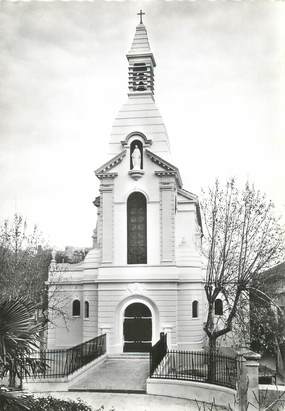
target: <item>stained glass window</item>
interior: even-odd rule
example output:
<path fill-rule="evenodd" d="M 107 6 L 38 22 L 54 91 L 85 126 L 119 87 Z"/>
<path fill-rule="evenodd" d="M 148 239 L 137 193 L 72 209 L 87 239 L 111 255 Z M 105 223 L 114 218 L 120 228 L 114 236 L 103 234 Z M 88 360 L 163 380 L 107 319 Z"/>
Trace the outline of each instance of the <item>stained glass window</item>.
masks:
<path fill-rule="evenodd" d="M 127 224 L 128 246 L 128 254 L 127 258 L 128 264 L 147 264 L 147 233 L 146 226 L 147 228 L 146 215 L 146 199 L 144 195 L 138 192 L 135 192 L 130 195 L 128 199 L 127 206 Z"/>

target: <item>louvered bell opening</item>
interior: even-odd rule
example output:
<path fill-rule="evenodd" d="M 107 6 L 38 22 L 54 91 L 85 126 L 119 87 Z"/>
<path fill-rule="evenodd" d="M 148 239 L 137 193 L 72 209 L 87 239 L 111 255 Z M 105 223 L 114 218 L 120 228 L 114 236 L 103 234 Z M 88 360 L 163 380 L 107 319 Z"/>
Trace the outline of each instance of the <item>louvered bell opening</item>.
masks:
<path fill-rule="evenodd" d="M 153 72 L 152 67 L 149 65 L 144 64 L 146 63 L 135 63 L 134 66 L 130 66 L 129 69 L 129 89 L 132 91 L 143 91 L 150 90 L 153 92 L 154 87 Z"/>

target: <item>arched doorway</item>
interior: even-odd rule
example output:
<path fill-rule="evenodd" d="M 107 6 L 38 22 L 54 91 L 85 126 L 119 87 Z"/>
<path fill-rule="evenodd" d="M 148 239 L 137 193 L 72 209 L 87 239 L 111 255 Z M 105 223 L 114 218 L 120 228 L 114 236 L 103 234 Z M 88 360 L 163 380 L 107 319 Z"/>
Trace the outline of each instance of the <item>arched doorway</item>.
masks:
<path fill-rule="evenodd" d="M 123 352 L 147 352 L 150 350 L 152 343 L 152 317 L 150 309 L 146 305 L 142 303 L 132 303 L 125 309 L 124 316 L 123 331 L 124 343 Z"/>

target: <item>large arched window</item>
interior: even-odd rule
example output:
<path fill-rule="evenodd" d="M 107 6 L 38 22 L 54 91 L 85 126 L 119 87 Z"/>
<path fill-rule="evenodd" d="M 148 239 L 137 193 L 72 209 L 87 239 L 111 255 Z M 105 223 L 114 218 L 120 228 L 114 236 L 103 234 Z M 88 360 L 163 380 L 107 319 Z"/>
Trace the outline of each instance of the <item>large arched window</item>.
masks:
<path fill-rule="evenodd" d="M 80 316 L 80 301 L 78 300 L 74 300 L 72 306 L 72 315 L 75 316 Z"/>
<path fill-rule="evenodd" d="M 84 316 L 85 318 L 89 318 L 89 302 L 87 301 L 85 301 L 84 306 Z"/>
<path fill-rule="evenodd" d="M 138 192 L 133 192 L 129 197 L 127 203 L 127 248 L 128 246 L 127 255 L 127 264 L 147 264 L 147 229 L 146 198 L 142 193 Z"/>
<path fill-rule="evenodd" d="M 192 318 L 198 318 L 198 300 L 197 302 L 196 300 L 192 302 Z"/>
<path fill-rule="evenodd" d="M 223 315 L 223 303 L 221 299 L 216 299 L 215 302 L 215 315 Z"/>

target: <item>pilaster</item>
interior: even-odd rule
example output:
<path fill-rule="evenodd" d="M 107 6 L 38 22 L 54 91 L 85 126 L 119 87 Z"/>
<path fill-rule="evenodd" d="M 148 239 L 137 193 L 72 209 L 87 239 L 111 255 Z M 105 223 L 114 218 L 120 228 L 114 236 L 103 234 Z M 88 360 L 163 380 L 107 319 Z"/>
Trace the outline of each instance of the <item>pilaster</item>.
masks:
<path fill-rule="evenodd" d="M 113 192 L 114 186 L 113 179 L 103 179 L 100 186 L 100 191 L 101 219 L 102 241 L 102 264 L 112 264 L 113 260 L 113 248 L 114 244 L 113 237 Z"/>
<path fill-rule="evenodd" d="M 173 176 L 167 177 L 161 176 L 160 179 L 160 227 L 161 261 L 162 264 L 175 264 L 175 193 L 176 187 L 175 182 Z"/>

